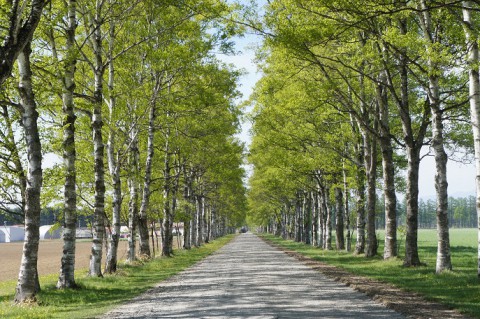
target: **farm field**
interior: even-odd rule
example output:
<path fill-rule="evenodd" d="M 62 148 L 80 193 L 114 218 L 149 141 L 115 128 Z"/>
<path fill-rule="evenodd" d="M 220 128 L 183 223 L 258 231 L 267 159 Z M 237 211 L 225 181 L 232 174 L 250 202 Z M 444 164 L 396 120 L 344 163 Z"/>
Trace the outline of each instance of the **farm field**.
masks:
<path fill-rule="evenodd" d="M 0 243 L 0 281 L 16 280 L 18 277 L 18 273 L 21 261 L 23 242 L 14 242 L 10 243 Z M 60 262 L 63 244 L 62 240 L 44 240 L 40 241 L 38 267 L 39 276 L 58 273 L 60 268 Z M 91 246 L 91 241 L 87 240 L 78 240 L 76 246 L 76 269 L 86 269 L 89 265 Z M 119 260 L 123 260 L 127 257 L 128 241 L 122 240 L 119 244 L 119 249 L 118 254 Z M 176 240 L 174 240 L 174 248 L 178 247 Z M 105 260 L 105 248 L 104 255 L 102 262 Z"/>

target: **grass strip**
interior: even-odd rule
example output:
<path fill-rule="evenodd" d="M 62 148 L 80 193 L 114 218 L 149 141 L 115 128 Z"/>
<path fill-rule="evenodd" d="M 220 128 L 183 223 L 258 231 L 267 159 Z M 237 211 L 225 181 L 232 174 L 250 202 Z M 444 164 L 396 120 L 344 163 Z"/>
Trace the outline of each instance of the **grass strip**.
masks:
<path fill-rule="evenodd" d="M 427 266 L 407 268 L 402 266 L 403 261 L 400 257 L 384 261 L 380 255 L 373 258 L 366 258 L 362 255 L 354 255 L 348 252 L 333 250 L 329 251 L 266 234 L 258 234 L 264 238 L 276 244 L 297 252 L 307 257 L 339 267 L 354 274 L 368 277 L 393 284 L 406 290 L 416 292 L 422 295 L 428 300 L 436 301 L 474 318 L 480 318 L 480 282 L 476 274 L 476 250 L 470 242 L 466 246 L 460 245 L 451 247 L 453 271 L 448 271 L 439 275 L 435 274 L 436 247 L 435 236 L 431 236 L 430 231 L 422 233 L 420 229 L 419 238 L 424 238 L 419 243 L 419 253 L 421 261 L 425 262 Z M 463 243 L 466 237 L 470 237 L 469 230 L 453 230 L 451 234 L 453 243 L 457 241 Z M 378 252 L 383 252 L 383 244 L 381 240 Z"/>
<path fill-rule="evenodd" d="M 16 305 L 12 303 L 16 281 L 0 282 L 0 318 L 38 319 L 42 318 L 92 318 L 105 312 L 117 305 L 138 295 L 155 286 L 161 281 L 166 279 L 195 264 L 220 248 L 233 239 L 235 235 L 229 235 L 213 241 L 200 247 L 189 250 L 175 250 L 175 256 L 171 258 L 159 258 L 146 262 L 138 262 L 134 264 L 121 264 L 116 274 L 112 275 L 107 275 L 103 278 L 88 278 L 86 270 L 77 271 L 77 283 L 81 289 L 69 289 L 59 290 L 54 288 L 59 274 L 44 276 L 40 278 L 42 290 L 38 295 L 38 302 L 30 305 Z"/>

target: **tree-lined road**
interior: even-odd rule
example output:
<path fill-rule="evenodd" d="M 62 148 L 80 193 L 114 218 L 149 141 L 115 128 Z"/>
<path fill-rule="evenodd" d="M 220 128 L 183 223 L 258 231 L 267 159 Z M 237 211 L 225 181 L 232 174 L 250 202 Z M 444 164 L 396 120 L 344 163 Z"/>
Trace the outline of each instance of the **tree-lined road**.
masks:
<path fill-rule="evenodd" d="M 376 303 L 363 294 L 329 279 L 293 258 L 265 243 L 253 234 L 247 233 L 239 236 L 216 253 L 193 267 L 126 304 L 106 314 L 104 318 L 390 318 L 403 318 L 403 316 Z"/>

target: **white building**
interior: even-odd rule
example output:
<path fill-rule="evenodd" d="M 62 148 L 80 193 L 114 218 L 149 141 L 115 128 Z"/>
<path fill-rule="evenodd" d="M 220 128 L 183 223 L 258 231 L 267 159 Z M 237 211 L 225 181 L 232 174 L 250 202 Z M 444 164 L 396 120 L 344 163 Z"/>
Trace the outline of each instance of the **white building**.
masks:
<path fill-rule="evenodd" d="M 4 243 L 6 239 L 5 237 L 6 237 L 4 232 L 0 231 L 0 243 Z"/>
<path fill-rule="evenodd" d="M 43 225 L 45 226 L 40 226 L 39 233 L 40 231 L 40 240 L 51 239 L 57 239 L 61 238 L 62 232 L 62 228 L 60 227 L 54 228 L 53 226 L 55 225 Z"/>
<path fill-rule="evenodd" d="M 4 239 L 3 243 L 4 242 L 24 241 L 25 231 L 23 227 L 13 226 L 0 226 L 0 230 L 3 234 Z M 1 243 L 2 236 L 1 234 L 0 237 L 0 241 Z"/>
<path fill-rule="evenodd" d="M 76 229 L 76 238 L 81 239 L 88 238 L 92 238 L 92 231 L 88 228 L 85 227 L 81 227 Z"/>

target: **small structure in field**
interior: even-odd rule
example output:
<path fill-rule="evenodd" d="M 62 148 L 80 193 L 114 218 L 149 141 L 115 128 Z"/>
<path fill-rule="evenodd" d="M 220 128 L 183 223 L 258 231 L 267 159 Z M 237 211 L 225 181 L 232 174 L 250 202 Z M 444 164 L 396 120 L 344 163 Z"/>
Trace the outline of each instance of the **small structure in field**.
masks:
<path fill-rule="evenodd" d="M 39 233 L 40 231 L 40 240 L 51 239 L 57 239 L 61 238 L 62 234 L 62 228 L 60 227 L 53 227 L 57 225 L 43 225 L 45 226 L 40 226 Z"/>
<path fill-rule="evenodd" d="M 172 234 L 175 236 L 182 236 L 184 232 L 184 223 L 182 222 L 177 222 L 173 224 Z"/>
<path fill-rule="evenodd" d="M 90 228 L 84 227 L 80 227 L 76 229 L 76 238 L 79 239 L 88 239 L 92 238 L 92 232 Z"/>
<path fill-rule="evenodd" d="M 4 236 L 0 235 L 0 242 L 2 242 L 1 239 L 4 238 L 4 242 L 9 242 L 22 241 L 24 240 L 25 232 L 24 228 L 19 226 L 0 226 L 0 231 L 3 235 Z"/>
<path fill-rule="evenodd" d="M 130 234 L 130 230 L 128 226 L 121 226 L 120 229 L 120 238 L 128 238 Z"/>

